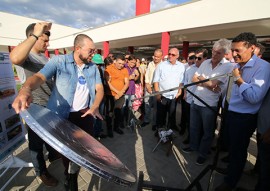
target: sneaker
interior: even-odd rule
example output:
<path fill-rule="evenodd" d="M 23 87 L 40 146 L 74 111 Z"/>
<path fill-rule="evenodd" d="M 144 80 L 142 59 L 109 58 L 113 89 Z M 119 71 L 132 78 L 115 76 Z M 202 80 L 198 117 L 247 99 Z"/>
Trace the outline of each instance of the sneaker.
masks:
<path fill-rule="evenodd" d="M 144 122 L 139 126 L 144 127 L 146 126 L 150 123 L 148 122 Z"/>
<path fill-rule="evenodd" d="M 125 133 L 121 130 L 122 129 L 117 128 L 113 130 L 115 131 L 115 132 L 121 135 Z"/>
<path fill-rule="evenodd" d="M 182 149 L 183 152 L 188 154 L 194 151 L 194 150 L 189 147 L 185 148 Z"/>
<path fill-rule="evenodd" d="M 206 160 L 206 158 L 199 156 L 196 161 L 196 164 L 199 165 L 204 165 L 204 164 Z"/>
<path fill-rule="evenodd" d="M 39 178 L 46 186 L 53 187 L 57 186 L 58 182 L 58 180 L 51 175 L 50 175 L 48 171 L 47 171 L 40 176 L 39 177 Z"/>

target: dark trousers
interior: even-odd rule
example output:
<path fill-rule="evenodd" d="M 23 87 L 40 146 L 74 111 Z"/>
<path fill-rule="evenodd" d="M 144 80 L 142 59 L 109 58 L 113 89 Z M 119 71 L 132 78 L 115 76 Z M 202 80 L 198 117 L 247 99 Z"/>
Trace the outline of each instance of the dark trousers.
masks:
<path fill-rule="evenodd" d="M 124 96 L 116 100 L 113 95 L 108 95 L 106 98 L 106 121 L 108 133 L 112 133 L 112 124 L 113 114 L 114 116 L 114 128 L 118 128 L 121 123 L 122 125 L 124 120 L 122 114 L 122 110 L 124 103 L 125 99 Z"/>
<path fill-rule="evenodd" d="M 93 121 L 93 117 L 89 115 L 88 115 L 85 117 L 80 117 L 84 114 L 81 112 L 70 112 L 68 120 L 79 127 L 86 132 L 92 136 L 94 135 Z M 71 173 L 70 171 L 69 173 L 69 166 L 77 166 L 69 163 L 74 163 L 67 158 L 63 156 L 62 158 L 64 167 L 65 167 L 65 175 L 69 174 L 67 173 L 74 174 L 79 172 L 79 166 L 74 168 L 76 170 L 70 169 Z M 78 171 L 78 172 L 74 172 L 74 171 Z"/>
<path fill-rule="evenodd" d="M 176 123 L 175 117 L 176 111 L 176 99 L 169 99 L 162 96 L 160 101 L 157 102 L 157 114 L 156 123 L 158 128 L 161 128 L 166 125 L 166 122 L 167 116 L 168 114 L 168 119 L 167 128 L 175 129 L 176 125 L 175 123 Z"/>
<path fill-rule="evenodd" d="M 43 150 L 43 148 L 44 144 L 49 154 L 48 155 L 49 160 L 53 160 L 58 154 L 59 153 L 55 150 L 42 139 L 29 127 L 27 125 L 28 130 L 28 134 L 29 148 L 31 159 L 37 176 L 39 176 L 43 174 L 47 169 L 46 167 L 46 163 L 44 159 Z"/>
<path fill-rule="evenodd" d="M 124 104 L 125 98 L 123 95 L 122 97 L 116 100 L 115 98 L 114 101 L 114 129 L 120 128 L 119 127 L 121 123 L 122 125 L 124 121 L 123 118 L 122 113 L 121 111 Z"/>
<path fill-rule="evenodd" d="M 247 155 L 247 149 L 250 141 L 250 137 L 251 137 L 256 128 L 257 120 L 257 114 L 245 114 L 228 111 L 226 115 L 225 122 L 226 128 L 228 128 L 229 138 L 229 160 L 230 162 L 228 166 L 228 173 L 226 177 L 225 176 L 225 181 L 232 189 L 236 186 L 238 182 L 241 177 L 246 161 Z"/>
<path fill-rule="evenodd" d="M 258 182 L 256 186 L 256 191 L 261 191 L 270 190 L 270 144 L 268 143 L 266 143 L 260 140 L 259 144 L 258 145 L 258 155 L 257 159 L 259 170 L 259 175 Z"/>
<path fill-rule="evenodd" d="M 189 135 L 190 116 L 190 104 L 188 103 L 183 99 L 184 100 L 181 100 L 182 113 L 180 127 L 181 125 L 181 130 L 183 133 L 187 130 L 188 132 L 188 137 Z"/>

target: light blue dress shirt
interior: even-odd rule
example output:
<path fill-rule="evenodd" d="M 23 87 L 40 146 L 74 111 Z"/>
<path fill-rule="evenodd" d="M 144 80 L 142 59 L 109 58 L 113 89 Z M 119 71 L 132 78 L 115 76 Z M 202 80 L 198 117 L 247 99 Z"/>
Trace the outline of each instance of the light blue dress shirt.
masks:
<path fill-rule="evenodd" d="M 172 64 L 168 61 L 164 61 L 158 65 L 154 73 L 153 82 L 153 83 L 158 82 L 159 84 L 159 90 L 162 91 L 177 87 L 178 87 L 180 83 L 183 83 L 184 74 L 185 70 L 185 66 L 180 62 L 178 61 L 177 60 L 175 64 Z M 176 90 L 168 92 L 161 94 L 165 97 L 169 99 L 174 99 L 178 91 L 179 90 Z"/>
<path fill-rule="evenodd" d="M 270 85 L 270 64 L 267 62 L 259 58 L 254 54 L 251 59 L 241 68 L 242 72 L 242 79 L 245 81 L 239 87 L 237 84 L 233 84 L 232 88 L 230 101 L 229 106 L 229 110 L 240 113 L 256 114 L 258 111 Z M 236 64 L 238 65 L 234 66 L 240 68 L 240 64 Z"/>
<path fill-rule="evenodd" d="M 69 115 L 70 111 L 74 98 L 76 87 L 78 80 L 78 69 L 74 60 L 73 53 L 70 54 L 55 56 L 40 70 L 40 73 L 44 75 L 47 79 L 51 79 L 53 76 L 55 82 L 52 93 L 47 104 L 47 108 L 55 112 L 66 119 Z M 95 99 L 95 90 L 96 84 L 102 84 L 99 72 L 95 64 L 91 63 L 86 64 L 82 71 L 85 77 L 87 85 L 89 89 L 90 95 L 89 108 L 92 105 Z"/>

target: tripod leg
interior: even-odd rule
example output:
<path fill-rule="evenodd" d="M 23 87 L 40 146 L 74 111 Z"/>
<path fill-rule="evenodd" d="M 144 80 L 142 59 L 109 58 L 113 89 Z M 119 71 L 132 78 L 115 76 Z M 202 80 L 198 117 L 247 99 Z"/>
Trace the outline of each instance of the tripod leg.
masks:
<path fill-rule="evenodd" d="M 155 147 L 152 151 L 153 153 L 155 151 L 158 146 L 161 142 L 162 141 L 161 138 Z"/>

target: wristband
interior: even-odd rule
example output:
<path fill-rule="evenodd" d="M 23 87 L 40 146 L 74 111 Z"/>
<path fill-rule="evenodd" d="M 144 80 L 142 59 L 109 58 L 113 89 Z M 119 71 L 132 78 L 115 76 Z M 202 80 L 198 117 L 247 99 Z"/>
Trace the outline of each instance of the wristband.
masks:
<path fill-rule="evenodd" d="M 38 36 L 37 36 L 32 33 L 29 35 L 32 36 L 37 40 L 38 40 Z"/>

